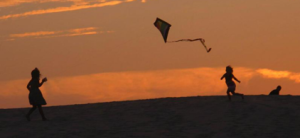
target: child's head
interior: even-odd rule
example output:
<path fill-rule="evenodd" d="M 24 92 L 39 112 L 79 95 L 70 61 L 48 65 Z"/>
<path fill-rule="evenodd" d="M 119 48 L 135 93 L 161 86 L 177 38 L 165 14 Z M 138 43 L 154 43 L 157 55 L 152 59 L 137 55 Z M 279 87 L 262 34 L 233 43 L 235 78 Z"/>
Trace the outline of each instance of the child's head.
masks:
<path fill-rule="evenodd" d="M 34 71 L 33 69 L 31 73 L 32 79 L 37 79 L 35 78 L 39 79 L 40 77 L 40 72 L 37 67 L 36 69 L 35 67 Z"/>
<path fill-rule="evenodd" d="M 231 66 L 227 66 L 226 69 L 226 73 L 233 73 L 233 68 Z"/>
<path fill-rule="evenodd" d="M 281 90 L 281 86 L 279 84 L 277 87 L 277 90 L 281 91 L 279 90 Z"/>

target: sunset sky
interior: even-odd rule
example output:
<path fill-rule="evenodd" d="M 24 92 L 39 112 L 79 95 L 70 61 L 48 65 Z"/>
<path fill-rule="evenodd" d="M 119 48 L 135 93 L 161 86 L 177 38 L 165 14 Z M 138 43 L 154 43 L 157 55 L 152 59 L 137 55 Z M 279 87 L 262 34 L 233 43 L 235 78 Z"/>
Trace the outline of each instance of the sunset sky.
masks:
<path fill-rule="evenodd" d="M 74 104 L 155 98 L 206 95 L 225 95 L 227 87 L 220 79 L 225 72 L 225 67 L 230 64 L 234 69 L 234 74 L 242 82 L 237 87 L 237 91 L 249 95 L 267 94 L 278 86 L 282 86 L 281 94 L 300 95 L 300 58 L 299 54 L 300 50 L 300 1 L 290 0 L 251 0 L 246 1 L 234 0 L 137 0 L 0 0 L 0 61 L 1 65 L 0 74 L 0 108 L 6 108 L 29 107 L 27 84 L 31 78 L 30 73 L 35 67 L 39 68 L 43 77 L 47 77 L 48 81 L 40 88 L 49 106 L 58 105 Z M 160 33 L 153 24 L 157 17 L 169 22 L 172 26 L 169 33 L 168 41 L 189 38 L 205 38 L 207 46 L 213 49 L 210 53 L 206 53 L 200 42 L 189 42 L 165 43 Z"/>

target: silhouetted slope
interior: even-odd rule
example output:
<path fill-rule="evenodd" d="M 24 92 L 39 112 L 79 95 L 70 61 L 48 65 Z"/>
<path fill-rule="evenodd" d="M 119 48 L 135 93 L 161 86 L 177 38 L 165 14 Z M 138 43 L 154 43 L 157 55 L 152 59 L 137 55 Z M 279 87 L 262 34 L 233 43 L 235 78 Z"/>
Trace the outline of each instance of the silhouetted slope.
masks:
<path fill-rule="evenodd" d="M 43 122 L 37 111 L 33 113 L 31 122 L 27 122 L 24 116 L 29 109 L 8 109 L 0 110 L 0 138 L 11 137 L 37 138 L 68 137 L 72 138 L 83 137 L 88 137 L 117 138 L 121 137 L 138 138 L 150 137 L 153 138 L 176 137 L 181 138 L 185 137 L 198 138 L 205 138 L 209 137 L 220 138 L 264 138 L 268 137 L 273 138 L 287 138 L 291 137 L 295 138 L 300 136 L 300 117 L 300 97 L 296 96 L 246 96 L 244 102 L 238 97 L 233 97 L 232 102 L 227 101 L 227 96 L 207 96 L 203 97 L 168 98 L 144 100 L 117 102 L 77 105 L 48 107 L 44 108 L 45 113 L 49 121 Z"/>

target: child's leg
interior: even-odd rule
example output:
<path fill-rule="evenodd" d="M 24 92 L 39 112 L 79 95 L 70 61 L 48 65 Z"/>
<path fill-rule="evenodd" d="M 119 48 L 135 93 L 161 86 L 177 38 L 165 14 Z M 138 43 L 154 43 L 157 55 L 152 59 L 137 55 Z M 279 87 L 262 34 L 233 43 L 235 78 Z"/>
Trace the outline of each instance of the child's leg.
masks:
<path fill-rule="evenodd" d="M 227 93 L 227 95 L 230 102 L 231 100 L 230 90 L 228 88 Z"/>
<path fill-rule="evenodd" d="M 42 117 L 42 118 L 44 121 L 47 120 L 44 115 L 44 113 L 42 109 L 41 105 L 39 105 L 37 106 Z"/>
<path fill-rule="evenodd" d="M 27 120 L 30 121 L 30 116 L 32 112 L 36 109 L 36 106 L 34 104 L 33 106 L 29 111 L 26 116 Z"/>
<path fill-rule="evenodd" d="M 244 98 L 244 94 L 236 93 L 233 91 L 233 93 L 232 91 L 233 95 L 238 95 L 242 97 L 243 100 Z"/>

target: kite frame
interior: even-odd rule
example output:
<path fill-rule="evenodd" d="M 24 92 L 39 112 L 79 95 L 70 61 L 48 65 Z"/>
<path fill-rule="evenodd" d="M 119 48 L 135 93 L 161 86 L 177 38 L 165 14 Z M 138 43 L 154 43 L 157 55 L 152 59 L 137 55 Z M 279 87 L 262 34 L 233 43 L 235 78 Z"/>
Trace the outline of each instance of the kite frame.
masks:
<path fill-rule="evenodd" d="M 154 26 L 158 29 L 159 29 L 159 30 L 161 33 L 164 39 L 165 43 L 167 43 L 167 41 L 169 30 L 171 26 L 172 25 L 167 22 L 157 17 L 156 21 L 154 22 Z M 156 23 L 157 22 L 160 21 L 164 23 L 169 25 L 169 26 L 166 31 L 166 34 L 165 37 L 159 28 L 157 28 Z"/>

